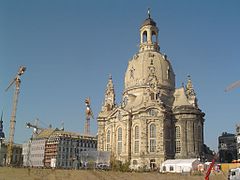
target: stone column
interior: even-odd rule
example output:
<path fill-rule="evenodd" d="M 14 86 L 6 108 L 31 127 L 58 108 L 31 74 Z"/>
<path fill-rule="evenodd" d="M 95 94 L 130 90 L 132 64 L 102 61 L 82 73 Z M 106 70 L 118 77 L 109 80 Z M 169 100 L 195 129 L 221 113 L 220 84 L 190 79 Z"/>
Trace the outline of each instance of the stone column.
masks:
<path fill-rule="evenodd" d="M 150 43 L 152 42 L 152 38 L 151 40 L 152 36 L 152 33 L 150 29 L 147 29 L 147 42 Z"/>
<path fill-rule="evenodd" d="M 100 150 L 104 150 L 104 144 L 106 143 L 105 140 L 105 122 L 102 121 L 104 120 L 98 120 L 98 142 L 97 149 Z"/>
<path fill-rule="evenodd" d="M 127 148 L 127 156 L 128 156 L 127 158 L 130 163 L 131 157 L 131 152 L 132 136 L 132 115 L 130 111 L 129 114 L 127 122 L 127 133 L 126 131 L 127 135 L 127 140 L 126 144 Z"/>
<path fill-rule="evenodd" d="M 188 149 L 187 154 L 189 158 L 193 156 L 194 154 L 194 147 L 193 149 L 194 144 L 194 140 L 193 127 L 193 122 L 192 120 L 188 120 L 187 123 L 187 134 L 188 132 L 187 137 L 187 143 Z"/>
<path fill-rule="evenodd" d="M 185 158 L 187 155 L 187 142 L 186 144 L 187 140 L 187 130 L 186 126 L 187 122 L 186 120 L 181 120 L 180 124 L 181 128 L 180 127 L 181 131 L 181 153 L 180 153 L 182 158 Z"/>

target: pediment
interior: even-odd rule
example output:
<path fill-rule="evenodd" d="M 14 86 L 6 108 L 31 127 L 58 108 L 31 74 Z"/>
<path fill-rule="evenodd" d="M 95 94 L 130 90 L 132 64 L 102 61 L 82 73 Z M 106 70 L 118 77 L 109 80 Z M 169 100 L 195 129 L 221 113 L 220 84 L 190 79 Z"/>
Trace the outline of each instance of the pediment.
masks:
<path fill-rule="evenodd" d="M 113 118 L 116 117 L 119 119 L 121 119 L 120 116 L 123 116 L 129 114 L 129 112 L 120 107 L 118 107 L 112 111 L 110 115 L 109 113 L 109 117 Z"/>

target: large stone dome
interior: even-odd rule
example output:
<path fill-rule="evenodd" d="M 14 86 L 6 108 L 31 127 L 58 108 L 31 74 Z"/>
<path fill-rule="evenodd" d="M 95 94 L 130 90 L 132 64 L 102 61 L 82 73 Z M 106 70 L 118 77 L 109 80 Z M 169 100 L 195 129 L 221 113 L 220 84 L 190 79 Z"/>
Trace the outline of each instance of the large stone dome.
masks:
<path fill-rule="evenodd" d="M 128 100 L 132 100 L 132 104 L 138 106 L 149 97 L 146 96 L 151 96 L 151 99 L 159 100 L 170 105 L 174 99 L 171 98 L 175 89 L 175 75 L 173 71 L 172 67 L 166 55 L 162 54 L 158 43 L 158 29 L 155 22 L 151 19 L 149 14 L 148 20 L 147 18 L 140 28 L 140 41 L 139 52 L 133 56 L 133 58 L 129 61 L 127 69 L 125 75 L 125 87 L 123 95 L 123 99 L 124 103 L 126 98 Z"/>
<path fill-rule="evenodd" d="M 167 59 L 165 55 L 163 55 L 159 52 L 155 52 L 147 51 L 149 52 L 144 52 L 136 54 L 133 58 L 129 61 L 126 73 L 125 74 L 125 91 L 132 89 L 140 88 L 141 87 L 156 86 L 159 88 L 174 90 L 175 88 L 175 75 L 173 71 L 172 67 L 170 63 Z"/>

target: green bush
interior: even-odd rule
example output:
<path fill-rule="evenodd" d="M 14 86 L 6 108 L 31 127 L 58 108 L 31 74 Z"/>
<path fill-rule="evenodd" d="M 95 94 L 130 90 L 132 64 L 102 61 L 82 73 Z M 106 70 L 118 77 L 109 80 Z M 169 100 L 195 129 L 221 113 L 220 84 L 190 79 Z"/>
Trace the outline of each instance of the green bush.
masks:
<path fill-rule="evenodd" d="M 128 172 L 131 170 L 129 168 L 130 162 L 122 163 L 121 161 L 117 160 L 116 159 L 114 156 L 112 156 L 110 161 L 111 169 L 115 171 Z"/>

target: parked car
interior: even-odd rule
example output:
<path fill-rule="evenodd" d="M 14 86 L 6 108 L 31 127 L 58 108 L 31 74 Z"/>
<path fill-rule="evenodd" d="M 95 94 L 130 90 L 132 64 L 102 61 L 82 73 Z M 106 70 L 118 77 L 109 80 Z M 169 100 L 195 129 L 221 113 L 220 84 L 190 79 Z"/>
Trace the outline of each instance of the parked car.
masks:
<path fill-rule="evenodd" d="M 110 168 L 111 167 L 107 164 L 101 163 L 97 165 L 97 169 L 105 170 L 109 170 Z"/>
<path fill-rule="evenodd" d="M 240 168 L 234 168 L 236 169 L 231 169 L 229 172 L 228 179 L 231 180 L 239 180 L 240 178 Z"/>

